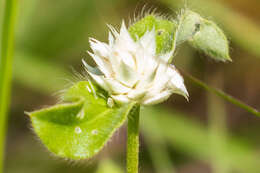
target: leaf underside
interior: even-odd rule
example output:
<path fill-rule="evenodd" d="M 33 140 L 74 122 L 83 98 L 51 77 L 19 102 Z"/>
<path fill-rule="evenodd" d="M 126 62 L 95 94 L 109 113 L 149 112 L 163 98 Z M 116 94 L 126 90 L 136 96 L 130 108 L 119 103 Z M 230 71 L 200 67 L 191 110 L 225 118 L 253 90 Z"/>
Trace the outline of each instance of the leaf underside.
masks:
<path fill-rule="evenodd" d="M 108 141 L 113 134 L 125 121 L 128 113 L 134 104 L 125 105 L 120 107 L 116 106 L 112 108 L 107 106 L 106 97 L 97 95 L 100 91 L 93 87 L 91 83 L 84 81 L 76 84 L 69 89 L 64 94 L 63 101 L 68 103 L 55 105 L 55 106 L 30 113 L 32 124 L 35 131 L 45 146 L 52 152 L 58 156 L 71 159 L 87 159 L 92 157 L 100 151 Z"/>

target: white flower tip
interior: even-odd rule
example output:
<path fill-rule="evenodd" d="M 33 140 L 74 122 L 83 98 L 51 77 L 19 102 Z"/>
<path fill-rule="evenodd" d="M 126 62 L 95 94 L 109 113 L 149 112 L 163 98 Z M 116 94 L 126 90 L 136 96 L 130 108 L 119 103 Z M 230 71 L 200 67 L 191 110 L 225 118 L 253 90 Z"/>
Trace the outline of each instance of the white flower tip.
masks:
<path fill-rule="evenodd" d="M 185 96 L 185 98 L 189 103 L 189 94 L 184 84 L 184 83 L 180 86 L 181 87 L 177 89 L 176 94 L 179 94 L 183 96 L 184 98 Z"/>
<path fill-rule="evenodd" d="M 81 60 L 84 66 L 84 67 L 88 66 L 88 65 L 84 59 Z"/>
<path fill-rule="evenodd" d="M 189 101 L 189 95 L 187 91 L 188 90 L 186 90 L 183 95 L 184 97 L 187 101 L 188 103 Z"/>
<path fill-rule="evenodd" d="M 123 19 L 122 21 L 121 28 L 125 28 L 126 29 L 125 21 Z"/>
<path fill-rule="evenodd" d="M 127 28 L 125 24 L 125 22 L 126 21 L 122 20 L 121 29 L 120 30 L 120 34 L 126 34 L 127 33 L 128 35 L 128 31 Z"/>
<path fill-rule="evenodd" d="M 117 31 L 112 25 L 108 24 L 107 25 L 108 27 L 112 33 L 115 37 L 118 37 L 119 35 Z"/>
<path fill-rule="evenodd" d="M 109 37 L 108 38 L 109 42 L 109 46 L 112 46 L 114 43 L 114 37 L 110 31 L 109 32 Z"/>
<path fill-rule="evenodd" d="M 189 94 L 184 84 L 180 87 L 182 88 L 177 88 L 175 93 L 180 95 L 184 96 L 187 101 L 188 101 L 189 95 Z"/>
<path fill-rule="evenodd" d="M 95 56 L 94 54 L 89 51 L 86 52 L 92 57 Z"/>
<path fill-rule="evenodd" d="M 99 41 L 95 39 L 90 37 L 89 39 L 89 43 L 92 45 L 98 43 Z"/>
<path fill-rule="evenodd" d="M 103 75 L 103 74 L 98 68 L 90 66 L 83 58 L 82 61 L 83 65 L 88 73 L 92 73 L 96 75 Z"/>

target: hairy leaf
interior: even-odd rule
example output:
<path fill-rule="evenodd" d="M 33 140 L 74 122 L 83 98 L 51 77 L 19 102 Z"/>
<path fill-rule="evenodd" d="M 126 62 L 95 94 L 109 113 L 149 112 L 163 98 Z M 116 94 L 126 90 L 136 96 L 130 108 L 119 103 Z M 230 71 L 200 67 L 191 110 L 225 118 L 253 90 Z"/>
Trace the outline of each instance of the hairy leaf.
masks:
<path fill-rule="evenodd" d="M 176 24 L 172 21 L 170 21 L 154 15 L 148 15 L 142 19 L 132 25 L 129 29 L 129 31 L 131 35 L 135 40 L 141 37 L 149 30 L 155 29 L 157 35 L 156 36 L 156 49 L 157 53 L 165 53 L 170 51 L 174 49 L 175 47 L 174 43 L 175 33 Z"/>
<path fill-rule="evenodd" d="M 37 134 L 48 149 L 55 154 L 61 157 L 72 159 L 84 159 L 92 157 L 101 150 L 113 134 L 123 123 L 126 119 L 128 113 L 134 104 L 126 105 L 119 107 L 115 106 L 111 108 L 107 106 L 106 97 L 100 94 L 102 92 L 97 89 L 89 82 L 84 81 L 76 84 L 69 89 L 64 93 L 63 100 L 69 103 L 59 104 L 52 107 L 33 112 L 29 114 L 31 118 L 34 129 Z"/>
<path fill-rule="evenodd" d="M 177 45 L 182 43 L 192 38 L 192 37 L 199 29 L 199 27 L 201 23 L 202 19 L 199 14 L 196 13 L 189 10 L 185 10 L 179 15 L 178 20 L 178 26 L 176 32 L 176 43 Z"/>
<path fill-rule="evenodd" d="M 191 44 L 196 48 L 203 51 L 205 53 L 215 59 L 221 61 L 231 61 L 231 59 L 229 56 L 229 48 L 227 39 L 223 32 L 217 25 L 212 22 L 207 20 L 202 20 L 204 21 L 200 24 L 200 28 L 199 31 L 195 33 L 193 37 L 190 41 Z"/>
<path fill-rule="evenodd" d="M 189 10 L 184 10 L 179 17 L 177 30 L 176 31 L 176 44 L 178 45 L 188 40 L 190 44 L 197 49 L 202 51 L 206 54 L 217 60 L 222 61 L 231 61 L 231 58 L 229 56 L 229 47 L 227 39 L 225 35 L 221 29 L 213 22 L 205 19 L 203 18 L 198 14 Z"/>

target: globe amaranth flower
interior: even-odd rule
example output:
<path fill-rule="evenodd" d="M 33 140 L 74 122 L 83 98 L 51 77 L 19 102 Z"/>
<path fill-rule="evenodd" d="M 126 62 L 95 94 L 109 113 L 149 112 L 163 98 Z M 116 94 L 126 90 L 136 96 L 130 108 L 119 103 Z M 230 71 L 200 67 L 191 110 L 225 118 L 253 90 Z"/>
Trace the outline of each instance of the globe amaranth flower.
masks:
<path fill-rule="evenodd" d="M 109 93 L 110 97 L 118 103 L 123 103 L 136 102 L 142 105 L 150 105 L 159 103 L 168 99 L 170 95 L 174 93 L 183 95 L 184 97 L 188 98 L 188 93 L 185 87 L 183 79 L 174 66 L 168 63 L 168 61 L 173 55 L 173 51 L 163 54 L 156 53 L 156 35 L 155 30 L 148 31 L 140 38 L 138 38 L 136 42 L 130 35 L 123 21 L 119 34 L 114 28 L 110 26 L 109 39 L 109 44 L 104 43 L 91 38 L 90 39 L 90 45 L 94 53 L 88 52 L 97 64 L 96 68 L 90 67 L 84 60 L 83 62 L 89 75 L 96 81 L 96 83 Z"/>

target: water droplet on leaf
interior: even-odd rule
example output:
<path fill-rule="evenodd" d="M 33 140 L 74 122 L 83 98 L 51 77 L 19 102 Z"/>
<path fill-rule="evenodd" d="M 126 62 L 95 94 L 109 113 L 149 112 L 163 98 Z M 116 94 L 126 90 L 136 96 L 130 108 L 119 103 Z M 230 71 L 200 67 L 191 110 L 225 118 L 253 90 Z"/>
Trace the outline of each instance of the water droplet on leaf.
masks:
<path fill-rule="evenodd" d="M 97 135 L 98 134 L 98 130 L 92 130 L 92 132 L 90 132 L 94 135 Z"/>
<path fill-rule="evenodd" d="M 76 127 L 75 130 L 76 133 L 78 134 L 82 132 L 82 131 L 80 127 Z"/>
<path fill-rule="evenodd" d="M 108 98 L 107 103 L 108 107 L 111 108 L 114 106 L 114 102 L 112 98 Z"/>

